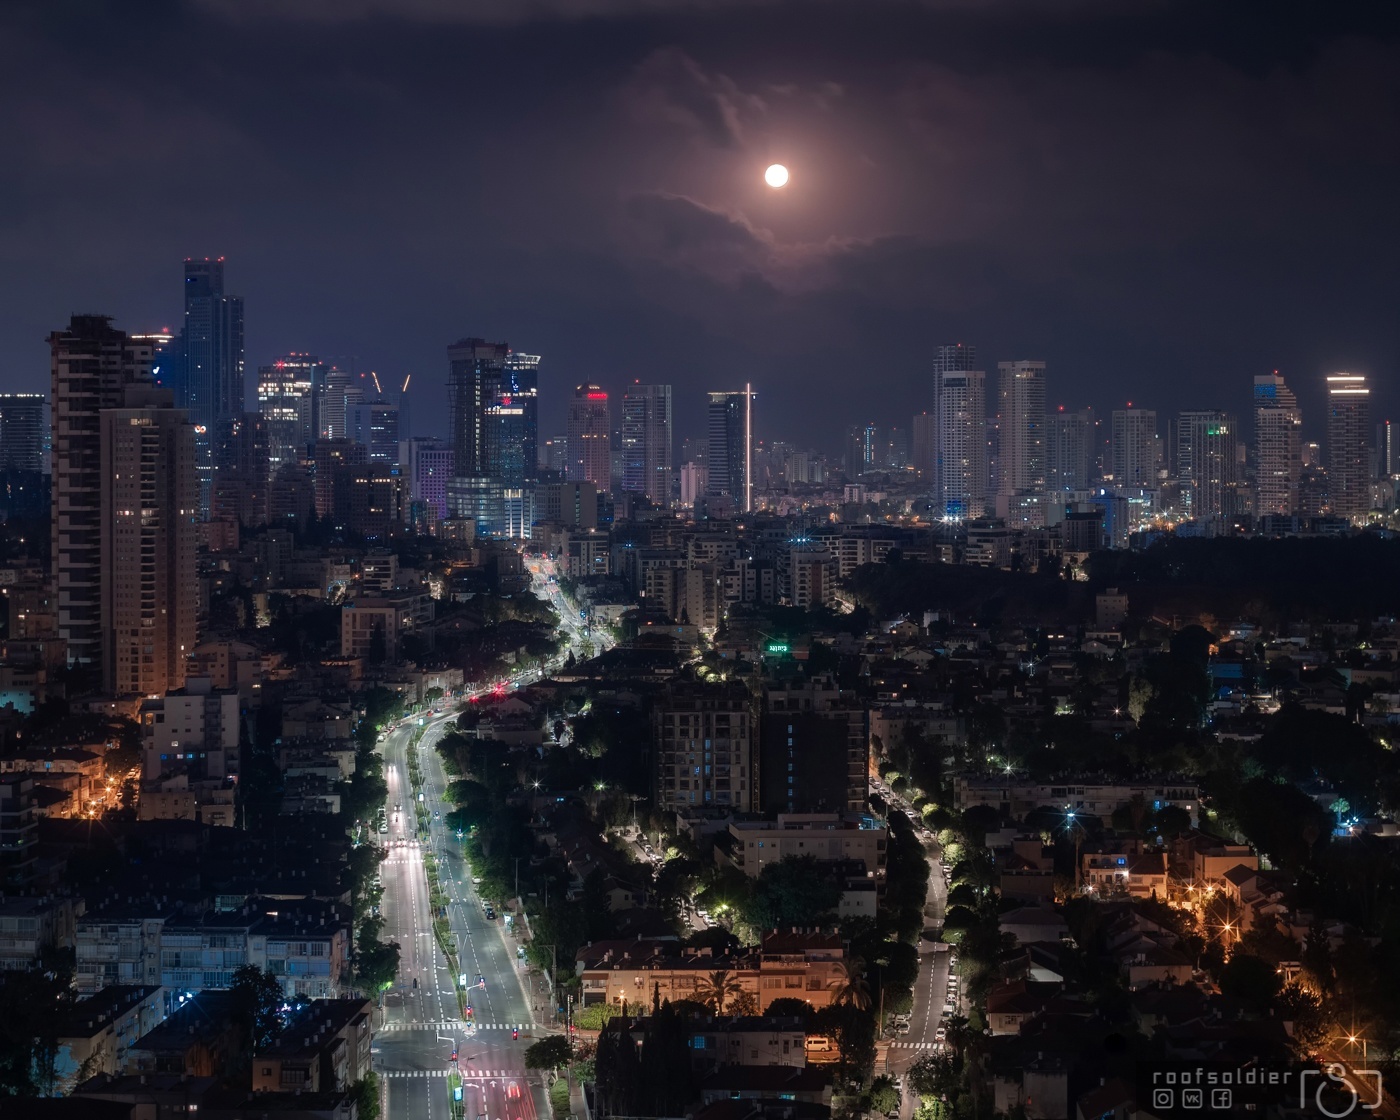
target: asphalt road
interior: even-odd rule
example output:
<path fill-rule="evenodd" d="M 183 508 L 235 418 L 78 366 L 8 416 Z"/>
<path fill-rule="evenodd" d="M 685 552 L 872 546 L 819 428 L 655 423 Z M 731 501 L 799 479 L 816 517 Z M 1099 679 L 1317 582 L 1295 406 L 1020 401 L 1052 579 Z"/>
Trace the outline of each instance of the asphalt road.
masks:
<path fill-rule="evenodd" d="M 456 1050 L 468 1118 L 485 1117 L 489 1120 L 532 1120 L 548 1110 L 542 1087 L 532 1085 L 523 1065 L 523 1051 L 536 1037 L 513 944 L 508 945 L 501 921 L 488 922 L 470 884 L 458 841 L 436 820 L 425 844 L 417 838 L 406 752 L 416 721 L 405 721 L 383 744 L 388 797 L 389 841 L 389 857 L 383 865 L 385 938 L 400 943 L 401 961 L 398 981 L 384 999 L 384 1012 L 375 1046 L 388 1117 L 433 1120 L 450 1116 L 448 1075 L 454 1068 L 450 1055 Z M 459 949 L 459 962 L 469 984 L 467 999 L 474 1011 L 470 1022 L 462 1018 L 456 992 L 458 980 L 433 936 L 423 855 L 430 848 L 438 853 L 440 882 L 449 899 L 449 918 Z M 446 779 L 433 745 L 453 716 L 450 712 L 430 720 L 419 747 L 425 805 L 430 812 L 446 812 L 452 807 L 442 802 Z"/>
<path fill-rule="evenodd" d="M 438 716 L 427 716 L 419 751 L 425 808 L 434 818 L 426 841 L 417 834 L 406 752 L 417 722 L 404 719 L 382 744 L 388 793 L 389 834 L 375 837 L 390 853 L 382 866 L 384 939 L 400 943 L 401 961 L 398 981 L 384 997 L 375 1044 L 375 1067 L 381 1075 L 384 1115 L 395 1120 L 446 1120 L 450 1115 L 448 1074 L 455 1069 L 462 1076 L 467 1120 L 534 1120 L 551 1115 L 545 1090 L 537 1075 L 526 1076 L 523 1051 L 546 1032 L 535 1024 L 556 1019 L 543 983 L 536 979 L 533 993 L 517 935 L 507 929 L 499 899 L 494 920 L 486 919 L 483 903 L 472 886 L 461 843 L 434 814 L 446 814 L 453 807 L 444 800 L 447 778 L 434 746 L 456 715 L 455 704 Z M 566 605 L 556 584 L 549 581 L 555 566 L 545 558 L 529 560 L 535 590 L 559 611 L 569 649 L 582 660 L 585 642 L 597 652 L 611 644 L 605 631 L 590 631 Z M 435 853 L 461 972 L 455 977 L 433 935 L 423 854 Z M 464 1020 L 457 996 L 457 985 L 464 977 L 472 1015 Z M 534 671 L 515 678 L 523 686 L 541 675 Z"/>

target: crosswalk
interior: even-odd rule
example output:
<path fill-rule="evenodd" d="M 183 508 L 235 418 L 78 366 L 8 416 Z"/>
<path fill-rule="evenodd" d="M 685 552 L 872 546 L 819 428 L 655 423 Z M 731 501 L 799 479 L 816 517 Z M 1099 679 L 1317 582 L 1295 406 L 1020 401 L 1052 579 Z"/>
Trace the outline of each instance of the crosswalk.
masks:
<path fill-rule="evenodd" d="M 461 1031 L 469 1026 L 474 1026 L 477 1031 L 488 1030 L 514 1030 L 525 1031 L 531 1029 L 532 1024 L 524 1023 L 497 1023 L 488 1021 L 476 1020 L 470 1022 L 459 1020 L 425 1021 L 399 1021 L 386 1023 L 378 1029 L 389 1032 L 402 1031 L 451 1030 Z"/>
<path fill-rule="evenodd" d="M 890 1049 L 926 1049 L 933 1048 L 936 1044 L 924 1041 L 896 1041 L 890 1043 Z"/>
<path fill-rule="evenodd" d="M 430 1070 L 378 1070 L 380 1078 L 401 1079 L 446 1078 L 452 1071 L 445 1069 L 434 1069 Z M 477 1070 L 464 1072 L 459 1075 L 464 1082 L 497 1078 L 502 1079 L 521 1078 L 525 1075 L 519 1070 Z"/>

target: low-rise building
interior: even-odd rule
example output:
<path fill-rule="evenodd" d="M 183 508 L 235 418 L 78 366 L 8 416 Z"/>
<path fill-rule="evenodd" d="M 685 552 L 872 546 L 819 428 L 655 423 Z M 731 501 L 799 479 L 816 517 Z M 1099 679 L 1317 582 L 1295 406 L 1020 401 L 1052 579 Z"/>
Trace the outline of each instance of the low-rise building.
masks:
<path fill-rule="evenodd" d="M 98 1074 L 117 1075 L 125 1070 L 129 1051 L 136 1041 L 159 1025 L 166 1016 L 162 988 L 146 985 L 113 985 L 77 1003 L 58 1030 L 55 1072 L 60 1090 L 67 1092 L 79 1081 Z"/>
<path fill-rule="evenodd" d="M 791 856 L 810 856 L 819 861 L 860 861 L 870 879 L 883 879 L 889 831 L 872 816 L 858 813 L 787 813 L 778 815 L 776 821 L 736 821 L 730 823 L 730 863 L 751 878 L 756 878 L 765 867 Z"/>
<path fill-rule="evenodd" d="M 316 1000 L 299 1011 L 270 1048 L 254 1054 L 252 1064 L 252 1088 L 255 1093 L 275 1092 L 316 1093 L 344 1090 L 361 1080 L 371 1068 L 371 1002 L 359 999 Z"/>

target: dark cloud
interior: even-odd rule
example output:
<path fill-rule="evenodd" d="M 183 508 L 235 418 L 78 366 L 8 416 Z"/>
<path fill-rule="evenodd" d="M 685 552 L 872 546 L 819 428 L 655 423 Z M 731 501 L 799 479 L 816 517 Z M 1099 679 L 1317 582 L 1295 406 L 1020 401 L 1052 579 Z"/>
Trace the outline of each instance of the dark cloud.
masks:
<path fill-rule="evenodd" d="M 1281 367 L 1315 407 L 1318 375 L 1334 364 L 1362 367 L 1388 386 L 1400 357 L 1393 309 L 1400 284 L 1400 220 L 1392 199 L 1400 124 L 1400 47 L 1394 14 L 1340 0 L 1294 26 L 1267 4 L 929 3 L 409 0 L 173 0 L 136 6 L 92 0 L 80 22 L 39 1 L 0 8 L 0 264 L 8 296 L 0 324 L 0 369 L 8 386 L 46 385 L 45 334 L 74 310 L 107 310 L 134 329 L 176 319 L 181 257 L 222 253 L 247 304 L 250 367 L 286 349 L 312 350 L 414 378 L 427 394 L 418 422 L 439 416 L 444 344 L 466 332 L 492 335 L 545 355 L 546 422 L 559 423 L 567 388 L 583 380 L 670 379 L 677 387 L 682 429 L 697 430 L 703 390 L 754 380 L 771 434 L 827 442 L 858 408 L 886 424 L 928 405 L 928 350 L 948 338 L 977 343 L 986 359 L 1046 358 L 1054 398 L 1105 404 L 1130 396 L 1165 409 L 1213 404 L 1245 410 L 1251 373 Z M 773 159 L 794 170 L 786 191 L 768 191 L 760 172 Z"/>

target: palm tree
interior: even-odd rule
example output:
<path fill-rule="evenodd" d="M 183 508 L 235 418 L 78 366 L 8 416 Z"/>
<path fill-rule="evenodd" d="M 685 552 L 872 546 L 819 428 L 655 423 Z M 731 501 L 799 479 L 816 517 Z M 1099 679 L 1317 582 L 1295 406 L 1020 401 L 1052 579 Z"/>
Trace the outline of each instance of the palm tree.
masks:
<path fill-rule="evenodd" d="M 836 978 L 829 985 L 833 991 L 833 1002 L 839 1004 L 849 1004 L 859 1010 L 868 1010 L 871 1005 L 870 990 L 864 975 L 864 962 L 854 957 L 849 963 L 842 965 Z"/>
<path fill-rule="evenodd" d="M 731 999 L 736 997 L 744 990 L 739 981 L 726 970 L 720 970 L 712 973 L 701 981 L 701 985 L 697 988 L 696 996 L 699 1001 L 711 1007 L 717 1016 L 723 1016 L 725 1006 Z"/>

